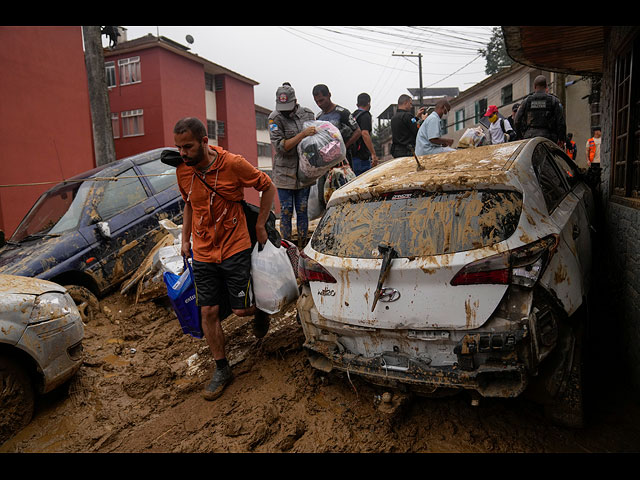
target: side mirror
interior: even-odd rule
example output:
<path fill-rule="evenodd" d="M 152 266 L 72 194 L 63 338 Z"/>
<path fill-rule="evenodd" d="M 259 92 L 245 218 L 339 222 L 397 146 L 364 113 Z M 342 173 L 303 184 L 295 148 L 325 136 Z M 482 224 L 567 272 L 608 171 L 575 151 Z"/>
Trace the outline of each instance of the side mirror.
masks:
<path fill-rule="evenodd" d="M 97 227 L 99 232 L 103 237 L 107 239 L 111 237 L 110 228 L 108 222 L 102 221 L 97 223 Z"/>

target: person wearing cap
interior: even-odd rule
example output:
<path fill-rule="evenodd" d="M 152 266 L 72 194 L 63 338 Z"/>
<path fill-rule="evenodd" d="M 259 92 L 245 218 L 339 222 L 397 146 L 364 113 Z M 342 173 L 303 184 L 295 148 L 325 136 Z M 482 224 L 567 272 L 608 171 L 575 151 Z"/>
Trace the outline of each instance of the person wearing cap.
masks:
<path fill-rule="evenodd" d="M 268 125 L 271 143 L 275 151 L 272 167 L 272 179 L 277 189 L 281 209 L 280 226 L 281 236 L 285 239 L 291 241 L 292 233 L 292 220 L 294 209 L 296 214 L 296 223 L 298 235 L 298 245 L 301 249 L 305 246 L 308 233 L 308 219 L 307 208 L 310 189 L 315 180 L 306 178 L 299 169 L 299 159 L 297 146 L 303 138 L 316 134 L 315 126 L 304 127 L 304 123 L 315 120 L 313 112 L 309 109 L 298 104 L 294 88 L 286 82 L 276 90 L 276 109 L 268 116 Z"/>
<path fill-rule="evenodd" d="M 515 137 L 515 133 L 508 119 L 504 118 L 500 118 L 499 112 L 497 106 L 491 104 L 483 116 L 488 118 L 490 122 L 489 131 L 489 139 L 491 144 L 497 144 L 509 142 Z"/>

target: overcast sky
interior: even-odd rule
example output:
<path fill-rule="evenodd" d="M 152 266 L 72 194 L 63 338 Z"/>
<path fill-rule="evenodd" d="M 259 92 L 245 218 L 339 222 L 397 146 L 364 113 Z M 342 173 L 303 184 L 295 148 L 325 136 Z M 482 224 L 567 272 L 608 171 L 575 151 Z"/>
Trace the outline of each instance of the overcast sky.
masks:
<path fill-rule="evenodd" d="M 423 87 L 457 87 L 463 91 L 487 77 L 485 73 L 485 60 L 477 50 L 486 47 L 491 35 L 491 26 L 440 26 L 436 27 L 388 26 L 132 26 L 126 26 L 128 41 L 152 33 L 164 36 L 191 48 L 191 52 L 258 82 L 254 89 L 255 104 L 271 109 L 275 108 L 275 94 L 277 87 L 286 81 L 292 84 L 300 104 L 309 108 L 315 113 L 320 112 L 311 93 L 313 86 L 322 82 L 330 88 L 333 102 L 354 112 L 358 93 L 366 92 L 372 96 L 372 114 L 374 119 L 410 88 L 419 88 L 418 58 L 398 55 L 422 54 L 422 75 Z M 195 40 L 190 44 L 185 40 L 188 34 Z"/>

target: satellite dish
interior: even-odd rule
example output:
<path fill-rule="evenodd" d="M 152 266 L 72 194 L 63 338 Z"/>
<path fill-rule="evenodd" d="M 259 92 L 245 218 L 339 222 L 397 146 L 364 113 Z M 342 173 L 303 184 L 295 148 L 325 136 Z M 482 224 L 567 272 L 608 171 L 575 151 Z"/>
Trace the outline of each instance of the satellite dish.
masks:
<path fill-rule="evenodd" d="M 193 44 L 194 42 L 194 38 L 190 35 L 186 35 L 186 40 L 189 44 Z"/>

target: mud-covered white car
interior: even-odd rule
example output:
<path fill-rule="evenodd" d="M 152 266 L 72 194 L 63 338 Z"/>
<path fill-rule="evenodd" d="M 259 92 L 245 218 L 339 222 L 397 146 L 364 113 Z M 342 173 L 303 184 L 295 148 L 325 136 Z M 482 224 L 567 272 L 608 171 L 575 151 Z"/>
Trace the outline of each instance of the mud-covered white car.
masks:
<path fill-rule="evenodd" d="M 0 274 L 0 444 L 29 423 L 33 413 L 35 395 L 49 392 L 64 383 L 74 375 L 82 364 L 82 343 L 84 328 L 79 311 L 71 297 L 63 287 L 50 281 L 18 276 Z"/>
<path fill-rule="evenodd" d="M 334 368 L 362 376 L 375 384 L 426 395 L 467 390 L 477 397 L 517 397 L 531 384 L 536 384 L 552 418 L 569 425 L 582 424 L 581 350 L 585 324 L 586 300 L 590 286 L 593 203 L 591 191 L 580 179 L 580 171 L 556 145 L 542 138 L 529 140 L 420 157 L 397 158 L 365 173 L 332 194 L 324 215 L 299 260 L 299 275 L 304 284 L 297 306 L 306 341 L 304 345 L 313 366 L 326 372 Z"/>

